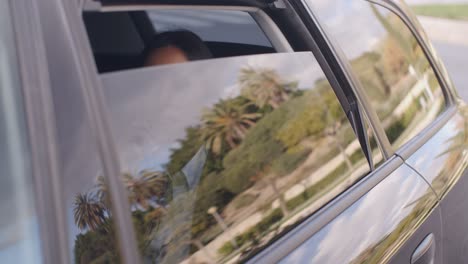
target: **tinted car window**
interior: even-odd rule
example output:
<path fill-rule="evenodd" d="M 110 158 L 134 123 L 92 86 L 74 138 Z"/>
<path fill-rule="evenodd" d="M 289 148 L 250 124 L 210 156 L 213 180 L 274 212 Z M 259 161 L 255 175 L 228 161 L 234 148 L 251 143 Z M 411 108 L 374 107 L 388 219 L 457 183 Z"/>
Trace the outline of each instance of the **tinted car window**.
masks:
<path fill-rule="evenodd" d="M 128 189 L 141 253 L 145 259 L 162 263 L 174 263 L 182 261 L 207 262 L 224 262 L 243 259 L 256 252 L 278 236 L 307 217 L 336 196 L 369 171 L 368 164 L 343 110 L 322 71 L 310 52 L 247 56 L 191 62 L 102 75 L 102 80 L 121 161 L 123 180 Z"/>
<path fill-rule="evenodd" d="M 382 7 L 365 1 L 334 0 L 308 1 L 324 23 L 332 38 L 336 40 L 350 61 L 352 69 L 360 81 L 379 117 L 393 147 L 398 148 L 419 133 L 439 115 L 445 108 L 444 94 L 433 70 L 421 47 L 412 33 L 397 15 Z"/>
<path fill-rule="evenodd" d="M 19 77 L 18 64 L 14 40 L 13 29 L 10 13 L 9 1 L 1 1 L 0 6 L 0 126 L 0 207 L 1 212 L 0 217 L 0 263 L 42 263 L 40 249 L 39 228 L 34 203 L 33 183 L 30 158 L 30 152 L 27 140 L 27 134 L 25 118 L 23 111 L 21 90 Z"/>
<path fill-rule="evenodd" d="M 108 72 L 133 68 L 143 67 L 149 51 L 155 48 L 151 45 L 156 41 L 161 45 L 161 33 L 184 31 L 192 32 L 203 41 L 203 45 L 210 51 L 210 57 L 216 58 L 246 55 L 271 53 L 276 52 L 267 37 L 249 12 L 230 10 L 217 10 L 157 9 L 148 11 L 108 12 L 104 13 L 88 12 L 83 14 L 83 18 L 99 72 Z M 188 43 L 190 41 L 186 39 L 182 42 Z"/>
<path fill-rule="evenodd" d="M 152 10 L 147 12 L 152 22 L 154 27 L 157 32 L 184 29 L 190 30 L 200 36 L 203 40 L 208 41 L 239 43 L 266 46 L 272 47 L 270 42 L 250 14 L 246 12 L 236 11 L 210 10 Z"/>

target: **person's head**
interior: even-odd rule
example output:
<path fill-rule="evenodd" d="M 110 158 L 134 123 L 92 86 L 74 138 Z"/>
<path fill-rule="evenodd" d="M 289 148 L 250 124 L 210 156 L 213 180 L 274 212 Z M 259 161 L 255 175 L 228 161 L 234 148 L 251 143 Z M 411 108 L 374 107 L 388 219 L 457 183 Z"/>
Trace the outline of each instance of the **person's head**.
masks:
<path fill-rule="evenodd" d="M 203 41 L 195 34 L 189 31 L 183 30 L 179 30 L 177 31 L 170 31 L 157 34 L 146 48 L 144 65 L 149 66 L 178 63 L 196 60 L 207 59 L 212 57 L 211 53 Z"/>

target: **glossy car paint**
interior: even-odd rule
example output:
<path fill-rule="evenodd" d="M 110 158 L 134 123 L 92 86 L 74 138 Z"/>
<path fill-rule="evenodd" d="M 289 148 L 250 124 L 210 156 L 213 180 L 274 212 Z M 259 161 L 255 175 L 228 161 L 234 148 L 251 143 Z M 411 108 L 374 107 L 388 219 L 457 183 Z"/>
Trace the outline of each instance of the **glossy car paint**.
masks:
<path fill-rule="evenodd" d="M 468 220 L 468 207 L 466 189 L 468 185 L 468 176 L 465 170 L 467 161 L 465 128 L 466 124 L 466 117 L 460 113 L 455 113 L 444 126 L 407 160 L 407 163 L 421 174 L 432 186 L 441 201 L 441 209 L 443 221 L 443 231 L 444 259 L 443 263 L 463 263 L 468 257 L 468 234 L 466 231 L 466 224 Z"/>
<path fill-rule="evenodd" d="M 396 262 L 403 260 L 405 256 L 398 257 L 394 255 L 405 241 L 419 229 L 421 224 L 431 218 L 435 219 L 434 226 L 441 226 L 438 211 L 434 209 L 438 202 L 436 196 L 428 184 L 408 166 L 402 165 L 355 203 L 344 211 L 307 241 L 283 259 L 280 263 L 379 263 L 388 261 L 392 257 L 396 258 Z M 439 241 L 442 231 L 436 228 L 433 233 Z M 434 258 L 438 264 L 441 259 L 441 252 L 440 249 Z M 375 201 L 379 201 L 379 205 L 375 207 Z"/>

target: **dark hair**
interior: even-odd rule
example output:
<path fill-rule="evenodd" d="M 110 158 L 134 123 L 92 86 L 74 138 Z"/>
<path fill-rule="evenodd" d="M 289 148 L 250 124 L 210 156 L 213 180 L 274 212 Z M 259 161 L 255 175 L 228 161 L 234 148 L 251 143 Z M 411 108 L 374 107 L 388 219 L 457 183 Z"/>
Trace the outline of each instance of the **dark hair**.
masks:
<path fill-rule="evenodd" d="M 206 45 L 201 38 L 194 33 L 190 31 L 184 30 L 178 30 L 176 31 L 169 31 L 157 34 L 151 41 L 147 46 L 145 50 L 144 57 L 148 58 L 153 51 L 160 48 L 168 47 L 172 46 L 177 48 L 184 52 L 186 56 L 190 61 L 194 60 L 198 60 L 212 58 L 212 54 Z"/>

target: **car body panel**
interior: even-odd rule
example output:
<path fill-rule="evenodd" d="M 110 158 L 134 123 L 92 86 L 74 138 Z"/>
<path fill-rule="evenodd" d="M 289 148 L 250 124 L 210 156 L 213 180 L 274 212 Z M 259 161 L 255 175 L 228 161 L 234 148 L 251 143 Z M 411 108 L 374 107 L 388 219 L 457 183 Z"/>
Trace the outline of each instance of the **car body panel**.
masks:
<path fill-rule="evenodd" d="M 442 126 L 440 130 L 433 135 L 424 145 L 413 153 L 406 161 L 409 165 L 422 175 L 432 186 L 439 197 L 443 199 L 454 185 L 459 179 L 463 170 L 466 166 L 466 151 L 463 147 L 465 136 L 464 126 L 466 121 L 463 115 L 456 113 Z"/>
<path fill-rule="evenodd" d="M 437 203 L 437 199 L 430 187 L 419 175 L 406 165 L 402 165 L 355 203 L 344 211 L 332 221 L 281 261 L 281 263 L 306 263 L 310 262 L 319 263 L 378 263 L 387 261 L 393 256 L 396 262 L 409 260 L 402 257 L 394 257 L 395 253 L 408 238 L 416 232 L 429 217 L 435 222 L 430 229 L 433 234 L 440 239 L 441 235 L 441 229 L 433 229 L 434 225 L 440 227 L 440 218 L 437 210 L 433 211 Z M 437 251 L 437 260 L 441 259 L 441 251 Z M 380 201 L 378 206 L 375 206 L 375 201 Z"/>
<path fill-rule="evenodd" d="M 468 257 L 468 234 L 466 231 L 466 223 L 468 223 L 468 205 L 467 201 L 468 175 L 466 172 L 467 158 L 466 147 L 466 118 L 462 113 L 457 112 L 446 122 L 444 126 L 406 161 L 409 165 L 417 171 L 430 183 L 440 199 L 443 224 L 444 263 L 463 263 Z M 465 111 L 462 105 L 461 112 Z"/>

